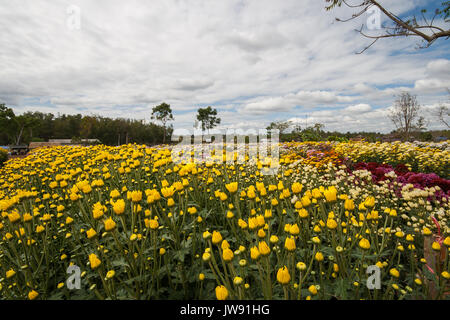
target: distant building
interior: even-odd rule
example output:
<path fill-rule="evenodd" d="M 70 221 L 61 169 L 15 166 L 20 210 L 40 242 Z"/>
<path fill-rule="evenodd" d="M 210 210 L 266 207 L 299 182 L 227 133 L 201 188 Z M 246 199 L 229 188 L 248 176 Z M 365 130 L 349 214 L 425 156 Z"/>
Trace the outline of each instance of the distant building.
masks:
<path fill-rule="evenodd" d="M 401 136 L 397 134 L 386 134 L 388 135 L 384 135 L 381 140 L 383 142 L 388 142 L 401 141 Z"/>
<path fill-rule="evenodd" d="M 439 137 L 435 137 L 434 140 L 437 142 L 445 141 L 449 139 L 448 137 L 442 136 L 437 136 Z"/>
<path fill-rule="evenodd" d="M 30 151 L 31 150 L 42 147 L 66 146 L 72 146 L 86 144 L 94 144 L 99 143 L 101 142 L 97 139 L 82 139 L 77 142 L 75 142 L 71 139 L 49 139 L 49 141 L 47 142 L 31 142 L 29 146 Z"/>
<path fill-rule="evenodd" d="M 365 138 L 361 135 L 359 135 L 357 136 L 349 139 L 352 141 L 361 141 Z"/>
<path fill-rule="evenodd" d="M 58 142 L 31 142 L 29 145 L 29 149 L 32 150 L 37 149 L 35 148 L 48 147 L 60 146 L 63 145 Z"/>
<path fill-rule="evenodd" d="M 13 145 L 9 146 L 10 155 L 25 155 L 28 153 L 29 149 L 30 148 L 26 145 Z"/>
<path fill-rule="evenodd" d="M 97 139 L 80 139 L 79 141 L 75 142 L 71 139 L 49 139 L 49 142 L 52 143 L 59 143 L 59 145 L 72 145 L 81 143 L 82 144 L 92 144 L 99 143 L 101 142 Z"/>
<path fill-rule="evenodd" d="M 72 144 L 72 139 L 49 139 L 48 143 L 58 143 L 58 145 L 67 145 Z"/>

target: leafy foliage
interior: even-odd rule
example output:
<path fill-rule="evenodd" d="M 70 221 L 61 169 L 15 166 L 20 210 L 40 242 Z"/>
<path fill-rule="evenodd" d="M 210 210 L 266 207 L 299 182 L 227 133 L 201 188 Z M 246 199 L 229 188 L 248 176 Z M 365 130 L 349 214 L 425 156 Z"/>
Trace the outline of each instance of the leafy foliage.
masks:
<path fill-rule="evenodd" d="M 103 144 L 110 145 L 114 145 L 130 143 L 143 143 L 151 145 L 162 143 L 164 141 L 164 137 L 171 134 L 171 129 L 160 126 L 153 123 L 147 124 L 140 120 L 122 119 L 121 118 L 115 119 L 99 116 L 66 115 L 64 114 L 56 116 L 50 113 L 34 112 L 27 112 L 20 116 L 16 116 L 11 108 L 7 108 L 4 104 L 0 106 L 0 126 L 3 130 L 0 131 L 0 144 L 8 145 L 6 144 L 28 143 L 32 141 L 47 141 L 50 139 L 71 139 L 75 140 L 84 139 L 99 139 Z"/>
<path fill-rule="evenodd" d="M 0 167 L 7 161 L 8 157 L 8 152 L 5 150 L 1 148 L 0 149 Z"/>
<path fill-rule="evenodd" d="M 202 123 L 201 124 L 202 131 L 210 130 L 219 124 L 220 124 L 221 120 L 217 115 L 217 109 L 212 109 L 210 105 L 206 108 L 199 108 L 197 112 L 197 120 Z"/>

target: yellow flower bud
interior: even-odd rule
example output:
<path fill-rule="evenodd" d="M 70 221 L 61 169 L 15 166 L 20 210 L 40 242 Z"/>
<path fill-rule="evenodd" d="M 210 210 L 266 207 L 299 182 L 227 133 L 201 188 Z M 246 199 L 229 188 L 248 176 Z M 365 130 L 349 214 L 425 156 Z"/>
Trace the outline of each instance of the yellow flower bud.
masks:
<path fill-rule="evenodd" d="M 448 236 L 444 239 L 443 243 L 445 246 L 450 247 L 450 236 Z"/>
<path fill-rule="evenodd" d="M 298 225 L 296 224 L 293 225 L 292 224 L 289 230 L 290 234 L 294 235 L 298 235 L 300 231 Z"/>
<path fill-rule="evenodd" d="M 391 276 L 398 278 L 400 274 L 398 270 L 394 268 L 391 268 L 389 272 Z"/>
<path fill-rule="evenodd" d="M 215 231 L 213 231 L 212 238 L 212 243 L 215 244 L 220 244 L 222 241 L 222 237 L 220 233 L 221 232 Z"/>
<path fill-rule="evenodd" d="M 97 256 L 97 255 L 93 253 L 89 255 L 89 259 L 90 265 L 92 269 L 96 269 L 101 263 L 101 261 Z"/>
<path fill-rule="evenodd" d="M 233 251 L 230 249 L 228 248 L 223 251 L 223 258 L 225 262 L 229 262 L 233 259 L 234 255 Z"/>
<path fill-rule="evenodd" d="M 237 276 L 233 279 L 233 283 L 236 285 L 238 285 L 242 284 L 243 280 L 241 277 Z"/>
<path fill-rule="evenodd" d="M 111 217 L 109 218 L 108 219 L 104 221 L 105 231 L 112 231 L 116 226 L 116 224 L 114 220 Z"/>
<path fill-rule="evenodd" d="M 278 270 L 277 275 L 277 281 L 282 284 L 286 284 L 290 282 L 291 278 L 287 267 L 285 266 L 284 266 Z"/>
<path fill-rule="evenodd" d="M 321 252 L 317 252 L 315 255 L 315 260 L 319 262 L 323 261 L 324 259 L 323 254 Z"/>
<path fill-rule="evenodd" d="M 261 255 L 265 256 L 269 254 L 271 250 L 270 249 L 266 242 L 265 241 L 261 241 L 260 243 L 259 241 L 258 249 Z"/>
<path fill-rule="evenodd" d="M 97 232 L 92 228 L 86 231 L 86 236 L 87 234 L 88 239 L 90 239 L 97 235 Z"/>
<path fill-rule="evenodd" d="M 250 249 L 251 258 L 254 260 L 257 260 L 259 258 L 260 254 L 260 253 L 257 247 L 255 246 Z"/>
<path fill-rule="evenodd" d="M 432 245 L 432 249 L 436 251 L 440 251 L 441 249 L 441 247 L 439 243 L 437 242 L 433 242 Z"/>
<path fill-rule="evenodd" d="M 211 256 L 211 254 L 207 252 L 203 253 L 202 257 L 203 261 L 204 261 L 206 262 L 210 260 Z"/>
<path fill-rule="evenodd" d="M 276 235 L 272 235 L 269 240 L 272 244 L 274 244 L 278 242 L 279 240 L 279 239 Z"/>
<path fill-rule="evenodd" d="M 359 241 L 359 247 L 365 250 L 371 249 L 370 248 L 370 244 L 369 240 L 368 240 L 364 238 Z"/>
<path fill-rule="evenodd" d="M 308 290 L 312 295 L 316 295 L 318 291 L 317 292 L 317 287 L 315 285 L 311 285 L 308 289 Z"/>
<path fill-rule="evenodd" d="M 327 228 L 331 229 L 332 230 L 337 228 L 337 222 L 333 219 L 328 219 L 327 222 Z"/>
<path fill-rule="evenodd" d="M 221 285 L 219 286 L 217 286 L 215 290 L 217 300 L 226 300 L 228 296 L 228 291 L 225 286 Z"/>
<path fill-rule="evenodd" d="M 286 238 L 284 247 L 289 251 L 294 251 L 296 248 L 295 239 L 291 236 Z"/>
<path fill-rule="evenodd" d="M 28 295 L 29 300 L 33 300 L 39 295 L 37 291 L 33 290 L 29 292 Z"/>
<path fill-rule="evenodd" d="M 303 262 L 298 262 L 296 266 L 296 268 L 301 271 L 307 270 L 306 269 L 307 267 L 305 263 Z"/>

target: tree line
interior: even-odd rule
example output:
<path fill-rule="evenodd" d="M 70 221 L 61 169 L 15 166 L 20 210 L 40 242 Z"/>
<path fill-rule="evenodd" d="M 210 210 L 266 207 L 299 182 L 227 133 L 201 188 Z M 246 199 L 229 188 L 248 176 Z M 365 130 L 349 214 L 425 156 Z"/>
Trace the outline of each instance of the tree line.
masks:
<path fill-rule="evenodd" d="M 433 138 L 433 133 L 449 138 L 449 130 L 434 131 L 432 132 L 426 130 L 428 122 L 423 115 L 423 111 L 416 95 L 413 95 L 408 92 L 401 92 L 398 96 L 389 112 L 388 117 L 395 127 L 393 131 L 387 135 L 379 133 L 369 132 L 356 132 L 352 133 L 328 132 L 324 131 L 324 124 L 318 123 L 302 128 L 291 121 L 276 121 L 271 123 L 266 129 L 278 129 L 280 132 L 280 141 L 290 141 L 294 140 L 301 141 L 321 141 L 326 140 L 341 141 L 353 138 L 363 138 L 368 141 L 378 141 L 389 137 L 396 140 L 408 141 L 415 140 L 431 141 Z M 436 111 L 431 115 L 443 125 L 450 129 L 448 117 L 450 116 L 449 107 L 445 104 L 440 104 Z M 449 94 L 449 102 L 450 100 L 450 90 L 448 90 Z"/>
<path fill-rule="evenodd" d="M 97 139 L 102 143 L 108 145 L 116 145 L 128 143 L 139 143 L 152 145 L 160 143 L 164 140 L 164 134 L 171 135 L 170 127 L 167 131 L 162 126 L 152 123 L 146 123 L 142 120 L 127 119 L 119 118 L 114 119 L 97 115 L 91 116 L 82 116 L 81 114 L 71 115 L 62 114 L 55 115 L 51 113 L 45 113 L 37 111 L 32 112 L 30 111 L 20 115 L 15 115 L 12 109 L 0 103 L 0 145 L 12 145 L 27 144 L 31 142 L 43 142 L 52 139 L 71 139 L 76 142 L 82 139 Z"/>
<path fill-rule="evenodd" d="M 71 139 L 75 142 L 79 142 L 83 139 L 98 139 L 102 144 L 111 145 L 118 145 L 130 143 L 153 145 L 169 142 L 173 131 L 173 126 L 169 124 L 174 118 L 170 105 L 164 102 L 152 108 L 151 119 L 159 123 L 146 123 L 142 120 L 118 118 L 114 119 L 97 115 L 89 116 L 84 116 L 80 114 L 73 115 L 45 113 L 37 111 L 29 111 L 17 116 L 13 110 L 4 104 L 0 104 L 0 145 L 13 145 L 28 144 L 32 142 L 43 142 L 53 139 Z M 201 124 L 203 131 L 211 129 L 220 123 L 220 119 L 217 115 L 217 111 L 209 106 L 205 108 L 199 108 L 197 112 L 197 119 Z"/>

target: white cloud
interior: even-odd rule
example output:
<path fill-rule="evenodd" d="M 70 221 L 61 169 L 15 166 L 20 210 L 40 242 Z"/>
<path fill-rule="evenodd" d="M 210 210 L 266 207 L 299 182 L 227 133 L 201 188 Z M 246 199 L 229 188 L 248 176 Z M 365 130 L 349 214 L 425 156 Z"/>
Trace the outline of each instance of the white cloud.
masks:
<path fill-rule="evenodd" d="M 352 97 L 344 96 L 340 96 L 335 93 L 326 91 L 300 91 L 294 96 L 291 97 L 295 99 L 300 103 L 311 104 L 339 103 L 342 102 L 350 102 L 354 99 Z"/>
<path fill-rule="evenodd" d="M 426 66 L 426 70 L 427 78 L 421 79 L 415 81 L 414 89 L 419 92 L 425 93 L 428 92 L 434 92 L 443 91 L 448 88 L 450 88 L 450 60 L 444 59 L 437 59 L 429 62 Z"/>
<path fill-rule="evenodd" d="M 427 74 L 432 77 L 434 76 L 438 78 L 446 79 L 450 79 L 450 60 L 444 59 L 438 59 L 429 62 L 426 67 L 427 69 Z"/>
<path fill-rule="evenodd" d="M 187 78 L 189 79 L 181 79 L 176 81 L 175 84 L 175 88 L 181 90 L 193 91 L 198 90 L 205 89 L 213 85 L 214 81 L 209 80 L 205 79 L 191 79 Z"/>
<path fill-rule="evenodd" d="M 432 91 L 443 90 L 446 88 L 450 88 L 450 80 L 430 79 L 422 79 L 415 81 L 415 84 L 414 89 L 415 89 L 422 92 Z"/>
<path fill-rule="evenodd" d="M 276 112 L 285 112 L 289 111 L 293 108 L 293 104 L 287 104 L 287 101 L 281 97 L 273 97 L 275 98 L 270 97 L 265 99 L 258 102 L 253 102 L 246 105 L 244 107 L 241 111 L 245 113 L 249 113 L 260 114 Z"/>
<path fill-rule="evenodd" d="M 335 93 L 326 91 L 299 91 L 299 92 L 279 97 L 271 97 L 263 99 L 259 101 L 248 103 L 241 110 L 240 112 L 261 114 L 275 112 L 286 112 L 291 111 L 296 106 L 311 107 L 326 104 L 333 104 L 345 102 L 351 102 L 354 98 L 347 96 L 340 96 Z"/>
<path fill-rule="evenodd" d="M 226 38 L 225 42 L 234 45 L 240 49 L 251 53 L 255 53 L 260 51 L 272 49 L 278 49 L 283 46 L 287 43 L 287 39 L 280 33 L 275 30 L 267 28 L 266 30 L 259 31 L 256 33 L 249 33 L 245 31 L 233 30 L 230 35 L 230 36 Z"/>
<path fill-rule="evenodd" d="M 345 108 L 344 110 L 353 113 L 360 114 L 369 112 L 372 109 L 370 105 L 366 104 L 359 104 L 355 105 L 352 105 Z"/>
<path fill-rule="evenodd" d="M 65 0 L 54 2 L 39 0 L 0 2 L 0 101 L 12 106 L 16 112 L 35 110 L 57 113 L 77 113 L 150 119 L 151 107 L 164 101 L 171 104 L 175 114 L 175 126 L 192 128 L 196 108 L 211 105 L 218 109 L 224 126 L 254 125 L 264 127 L 273 120 L 310 116 L 310 121 L 322 121 L 339 130 L 391 128 L 382 110 L 391 105 L 399 91 L 408 90 L 417 95 L 422 105 L 434 105 L 446 97 L 445 87 L 449 86 L 450 64 L 446 42 L 437 42 L 428 50 L 415 50 L 416 39 L 387 39 L 378 42 L 362 55 L 354 55 L 370 42 L 353 31 L 365 21 L 365 16 L 348 23 L 336 23 L 334 17 L 348 17 L 353 11 L 341 8 L 328 12 L 324 10 L 325 1 L 265 0 L 194 1 L 154 0 L 149 3 L 138 0 L 121 1 L 117 0 Z M 427 1 L 385 0 L 383 4 L 389 5 L 393 12 L 399 15 Z M 68 16 L 66 10 L 71 4 L 81 8 L 81 30 L 70 30 L 66 24 Z"/>

